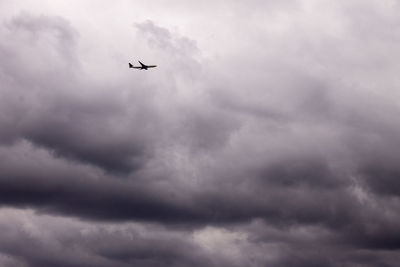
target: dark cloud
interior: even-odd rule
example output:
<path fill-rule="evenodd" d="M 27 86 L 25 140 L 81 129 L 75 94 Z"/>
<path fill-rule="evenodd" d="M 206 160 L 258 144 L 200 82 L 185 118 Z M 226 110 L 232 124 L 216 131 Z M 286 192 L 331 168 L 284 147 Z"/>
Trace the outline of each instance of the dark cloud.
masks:
<path fill-rule="evenodd" d="M 92 225 L 68 220 L 46 217 L 39 218 L 27 211 L 15 213 L 2 209 L 3 213 L 7 214 L 10 218 L 1 220 L 0 227 L 4 234 L 0 242 L 0 250 L 10 256 L 8 261 L 12 262 L 13 258 L 20 259 L 29 266 L 111 266 L 130 266 L 135 265 L 146 266 L 163 266 L 167 264 L 174 266 L 227 266 L 228 261 L 216 258 L 208 258 L 203 248 L 183 235 L 172 232 L 163 232 L 156 228 L 145 228 L 132 225 L 119 226 L 115 225 L 109 225 L 103 226 L 95 224 Z M 28 224 L 19 220 L 20 215 L 30 220 Z M 42 229 L 40 224 L 45 225 L 47 230 Z"/>
<path fill-rule="evenodd" d="M 3 112 L 5 125 L 9 125 L 1 141 L 6 142 L 21 139 L 25 139 L 54 152 L 55 155 L 95 165 L 106 170 L 118 172 L 129 172 L 139 168 L 147 154 L 142 130 L 148 124 L 132 109 L 133 114 L 128 110 L 119 106 L 123 103 L 116 97 L 104 95 L 100 97 L 95 95 L 97 90 L 105 90 L 103 86 L 85 82 L 81 72 L 75 48 L 77 37 L 76 31 L 63 19 L 56 17 L 34 16 L 23 13 L 12 20 L 8 25 L 9 34 L 14 34 L 10 38 L 20 46 L 21 52 L 13 47 L 4 46 L 3 53 L 8 55 L 10 63 L 3 66 L 6 84 L 3 85 L 3 92 L 8 99 L 4 98 Z M 22 56 L 25 52 L 23 48 L 39 54 L 44 58 L 34 58 L 40 61 L 38 70 L 33 67 L 37 64 Z M 28 48 L 22 41 L 32 41 Z M 118 140 L 119 145 L 110 140 Z M 140 104 L 131 103 L 137 108 Z M 82 86 L 83 90 L 75 90 Z M 111 86 L 106 90 L 112 90 Z"/>
<path fill-rule="evenodd" d="M 400 174 L 400 170 L 395 166 L 387 166 L 377 165 L 371 162 L 371 166 L 367 166 L 361 171 L 360 175 L 362 175 L 366 182 L 369 188 L 378 194 L 389 196 L 398 196 L 400 193 L 400 179 L 399 181 Z"/>
<path fill-rule="evenodd" d="M 202 18 L 204 39 L 199 41 L 186 32 L 152 20 L 137 22 L 131 28 L 136 56 L 142 53 L 148 63 L 160 66 L 152 71 L 133 71 L 127 68 L 125 56 L 116 51 L 115 44 L 121 41 L 116 30 L 114 41 L 92 40 L 81 32 L 89 33 L 94 26 L 83 26 L 60 16 L 34 15 L 26 11 L 6 20 L 0 29 L 0 129 L 0 233 L 0 265 L 29 267 L 44 266 L 284 266 L 396 266 L 400 247 L 399 211 L 398 125 L 397 82 L 394 46 L 398 36 L 389 29 L 398 27 L 398 21 L 385 6 L 371 0 L 354 17 L 354 7 L 361 6 L 360 1 L 327 5 L 297 1 L 284 1 L 280 4 L 252 1 L 247 4 L 217 2 L 210 14 L 220 13 L 215 24 Z M 219 22 L 225 30 L 211 38 L 207 31 L 216 32 Z M 206 6 L 198 4 L 196 14 L 205 14 Z M 202 47 L 207 39 L 214 51 Z M 182 4 L 182 10 L 187 11 L 187 4 Z"/>
<path fill-rule="evenodd" d="M 147 180 L 141 177 L 141 173 L 135 174 L 135 181 L 116 180 L 111 177 L 101 175 L 93 178 L 89 171 L 85 170 L 75 171 L 67 169 L 75 165 L 65 164 L 50 159 L 51 154 L 40 155 L 40 151 L 31 150 L 28 144 L 22 144 L 14 148 L 17 152 L 7 155 L 3 154 L 4 162 L 0 167 L 3 174 L 0 198 L 3 204 L 25 207 L 34 207 L 43 212 L 71 215 L 94 220 L 135 220 L 177 224 L 192 224 L 203 225 L 209 223 L 223 223 L 248 221 L 259 217 L 279 223 L 310 223 L 335 221 L 337 216 L 336 212 L 341 212 L 344 199 L 335 200 L 331 192 L 317 192 L 312 188 L 306 192 L 313 195 L 313 200 L 303 196 L 304 192 L 298 190 L 289 184 L 293 178 L 293 174 L 281 173 L 283 183 L 270 188 L 273 183 L 265 184 L 265 181 L 249 180 L 243 186 L 248 188 L 248 191 L 233 188 L 230 181 L 223 181 L 218 187 L 200 192 L 187 189 L 183 192 L 184 188 L 180 186 L 165 191 L 157 186 L 156 181 Z M 13 159 L 22 156 L 18 150 L 24 150 L 25 155 L 34 158 L 42 157 L 41 169 L 24 162 L 12 163 Z M 276 179 L 277 171 L 273 166 L 269 174 L 263 174 L 263 178 Z M 231 187 L 229 191 L 222 191 L 224 187 Z M 326 210 L 326 205 L 332 206 L 330 210 Z M 285 199 L 289 193 L 292 199 Z M 315 202 L 317 198 L 324 201 Z M 166 175 L 162 179 L 169 179 Z M 12 150 L 7 149 L 7 154 Z M 311 164 L 310 169 L 315 168 Z"/>

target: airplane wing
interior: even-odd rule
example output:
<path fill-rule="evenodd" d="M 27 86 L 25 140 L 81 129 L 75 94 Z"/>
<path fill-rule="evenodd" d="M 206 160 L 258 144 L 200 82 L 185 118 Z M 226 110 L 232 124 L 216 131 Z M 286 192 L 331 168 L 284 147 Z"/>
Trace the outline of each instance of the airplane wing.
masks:
<path fill-rule="evenodd" d="M 146 65 L 139 61 L 138 61 L 141 65 L 143 67 L 148 67 Z"/>

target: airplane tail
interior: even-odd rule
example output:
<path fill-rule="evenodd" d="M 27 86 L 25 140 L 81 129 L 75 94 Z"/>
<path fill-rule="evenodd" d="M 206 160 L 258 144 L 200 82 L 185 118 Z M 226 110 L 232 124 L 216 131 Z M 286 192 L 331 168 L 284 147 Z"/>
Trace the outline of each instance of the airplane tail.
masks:
<path fill-rule="evenodd" d="M 133 68 L 133 66 L 130 62 L 129 64 L 129 68 Z"/>

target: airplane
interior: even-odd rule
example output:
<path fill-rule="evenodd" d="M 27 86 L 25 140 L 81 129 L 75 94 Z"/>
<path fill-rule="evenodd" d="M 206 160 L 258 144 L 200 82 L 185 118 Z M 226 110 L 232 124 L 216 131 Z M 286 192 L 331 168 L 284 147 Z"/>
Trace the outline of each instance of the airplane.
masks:
<path fill-rule="evenodd" d="M 140 66 L 133 66 L 130 62 L 129 64 L 129 68 L 133 68 L 143 70 L 147 70 L 149 68 L 153 68 L 158 66 L 156 65 L 146 65 L 139 61 L 138 62 L 142 65 Z"/>

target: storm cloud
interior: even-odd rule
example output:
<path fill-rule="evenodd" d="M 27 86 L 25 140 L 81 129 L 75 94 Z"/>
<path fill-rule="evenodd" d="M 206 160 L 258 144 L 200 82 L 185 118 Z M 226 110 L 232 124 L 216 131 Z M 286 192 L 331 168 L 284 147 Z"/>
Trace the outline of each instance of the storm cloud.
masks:
<path fill-rule="evenodd" d="M 67 5 L 59 1 L 44 1 L 40 8 L 31 1 L 0 2 L 0 211 L 0 265 L 28 267 L 45 266 L 255 266 L 333 266 L 396 266 L 400 259 L 400 180 L 399 153 L 400 135 L 398 92 L 400 5 L 395 1 L 314 1 L 310 0 L 264 1 L 172 1 L 168 7 L 163 1 L 118 1 L 112 2 L 74 1 Z M 137 60 L 159 67 L 146 71 L 128 69 L 128 61 L 136 64 Z"/>

